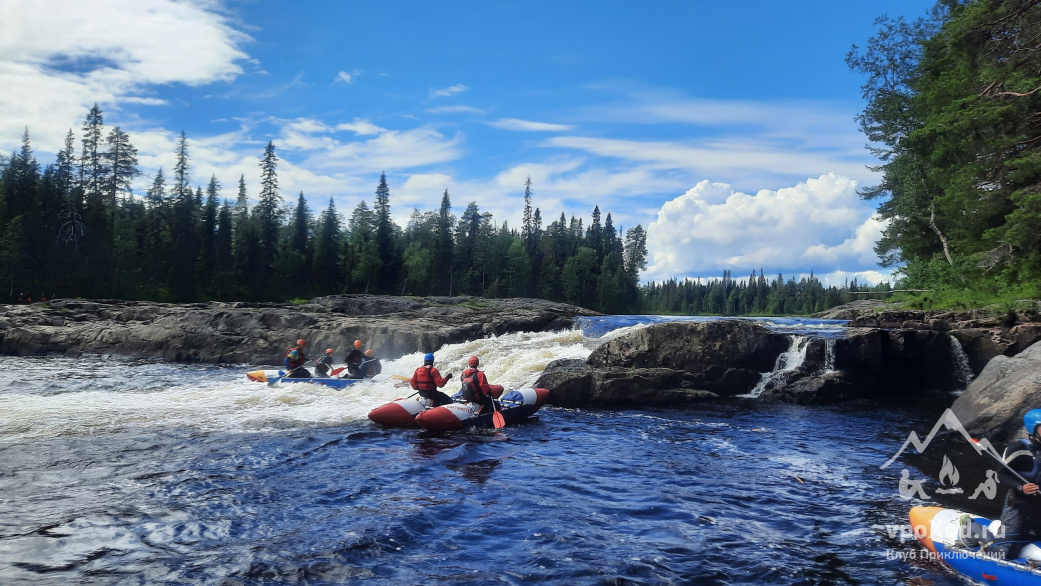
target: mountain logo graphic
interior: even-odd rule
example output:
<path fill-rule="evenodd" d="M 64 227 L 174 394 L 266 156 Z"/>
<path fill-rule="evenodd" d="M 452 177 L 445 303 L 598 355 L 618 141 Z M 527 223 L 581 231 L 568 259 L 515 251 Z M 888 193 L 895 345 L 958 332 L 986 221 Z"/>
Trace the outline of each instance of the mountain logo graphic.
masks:
<path fill-rule="evenodd" d="M 943 429 L 959 433 L 965 440 L 980 455 L 986 452 L 994 459 L 1004 461 L 987 439 L 977 440 L 971 437 L 951 409 L 946 409 L 923 441 L 913 429 L 901 447 L 890 459 L 879 467 L 885 469 L 898 459 L 911 446 L 920 454 L 925 452 L 937 434 Z M 959 472 L 945 453 L 939 479 L 942 486 L 934 492 L 938 494 L 960 494 L 964 491 L 956 486 L 960 478 Z M 923 500 L 930 500 L 923 486 L 924 480 L 911 479 L 909 470 L 905 468 L 901 473 L 901 478 L 898 483 L 899 493 L 902 499 L 908 500 L 916 496 Z M 996 495 L 998 486 L 996 470 L 986 470 L 986 476 L 969 499 L 975 501 L 981 494 L 991 500 Z"/>
<path fill-rule="evenodd" d="M 985 451 L 1000 459 L 1001 457 L 987 439 L 975 440 L 965 429 L 952 410 L 948 408 L 942 414 L 924 440 L 921 440 L 916 432 L 912 430 L 901 447 L 890 459 L 879 467 L 884 470 L 900 457 L 909 446 L 913 446 L 919 454 L 924 453 L 937 433 L 943 428 L 957 432 L 976 450 L 977 454 L 981 454 Z"/>

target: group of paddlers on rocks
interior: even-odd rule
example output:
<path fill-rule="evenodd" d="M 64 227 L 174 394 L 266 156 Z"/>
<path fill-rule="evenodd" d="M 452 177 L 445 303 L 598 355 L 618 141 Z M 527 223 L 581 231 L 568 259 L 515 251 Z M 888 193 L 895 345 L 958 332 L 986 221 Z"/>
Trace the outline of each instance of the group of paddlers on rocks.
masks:
<path fill-rule="evenodd" d="M 468 368 L 464 370 L 461 376 L 461 397 L 465 401 L 481 405 L 479 413 L 494 409 L 493 398 L 497 393 L 501 393 L 503 389 L 500 385 L 490 385 L 484 372 L 477 369 L 480 359 L 476 356 L 470 356 L 468 360 Z M 436 407 L 454 402 L 452 398 L 437 389 L 444 386 L 452 378 L 452 374 L 442 377 L 439 371 L 433 366 L 434 360 L 434 354 L 428 352 L 424 357 L 424 364 L 416 369 L 410 381 L 410 386 L 417 391 L 421 397 L 431 401 L 431 407 Z"/>
<path fill-rule="evenodd" d="M 382 372 L 382 365 L 371 348 L 361 351 L 363 344 L 361 340 L 355 340 L 352 348 L 346 355 L 344 361 L 346 366 L 339 368 L 334 368 L 334 349 L 330 348 L 326 350 L 324 355 L 316 362 L 314 375 L 304 367 L 311 360 L 307 358 L 305 350 L 306 340 L 298 339 L 295 346 L 289 349 L 286 353 L 284 362 L 285 378 L 328 378 L 337 376 L 344 379 L 356 379 L 371 378 Z"/>

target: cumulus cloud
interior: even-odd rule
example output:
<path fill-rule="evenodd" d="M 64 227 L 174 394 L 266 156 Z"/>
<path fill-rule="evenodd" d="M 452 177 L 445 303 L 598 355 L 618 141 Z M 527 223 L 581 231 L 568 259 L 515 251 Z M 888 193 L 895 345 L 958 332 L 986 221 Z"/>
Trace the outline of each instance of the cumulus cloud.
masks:
<path fill-rule="evenodd" d="M 884 226 L 856 195 L 856 181 L 833 173 L 778 190 L 762 190 L 753 195 L 736 191 L 728 184 L 703 181 L 679 197 L 666 202 L 648 227 L 649 267 L 645 277 L 649 279 L 716 274 L 728 269 L 739 275 L 759 267 L 771 272 L 801 273 L 846 270 L 873 271 L 877 261 L 872 248 Z"/>
<path fill-rule="evenodd" d="M 491 126 L 502 129 L 517 131 L 534 131 L 538 132 L 553 131 L 560 132 L 573 130 L 575 126 L 569 125 L 531 121 L 513 118 L 499 118 L 501 119 L 487 123 Z"/>
<path fill-rule="evenodd" d="M 353 83 L 353 79 L 351 74 L 344 71 L 340 71 L 337 76 L 336 80 L 345 83 L 349 84 Z"/>
<path fill-rule="evenodd" d="M 448 97 L 462 93 L 468 90 L 468 86 L 460 84 L 456 84 L 447 88 L 439 89 L 430 89 L 430 99 L 441 97 Z"/>
<path fill-rule="evenodd" d="M 4 88 L 0 95 L 0 147 L 10 148 L 26 125 L 30 126 L 35 145 L 53 151 L 59 149 L 71 120 L 80 120 L 94 102 L 117 107 L 119 103 L 160 104 L 165 102 L 148 94 L 156 85 L 175 83 L 198 85 L 234 78 L 242 72 L 239 62 L 248 57 L 240 47 L 251 39 L 230 26 L 223 16 L 204 3 L 167 0 L 99 0 L 85 3 L 74 0 L 38 0 L 31 2 L 0 0 L 0 87 Z"/>

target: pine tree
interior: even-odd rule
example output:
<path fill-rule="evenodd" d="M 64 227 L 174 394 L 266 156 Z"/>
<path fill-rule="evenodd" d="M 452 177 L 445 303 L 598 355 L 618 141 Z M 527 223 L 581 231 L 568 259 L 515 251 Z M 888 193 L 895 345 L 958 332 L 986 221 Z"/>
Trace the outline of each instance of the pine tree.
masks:
<path fill-rule="evenodd" d="M 253 216 L 258 238 L 256 250 L 256 263 L 252 268 L 248 285 L 251 295 L 263 298 L 267 276 L 273 271 L 279 239 L 279 234 L 282 223 L 281 198 L 279 191 L 277 172 L 277 158 L 273 142 L 269 142 L 265 148 L 263 157 L 259 164 L 261 168 L 261 190 L 258 203 L 253 210 Z"/>
<path fill-rule="evenodd" d="M 433 264 L 433 277 L 439 285 L 437 292 L 452 295 L 454 291 L 453 272 L 455 246 L 453 240 L 452 229 L 455 219 L 451 212 L 451 203 L 449 193 L 445 188 L 438 213 L 435 234 L 435 244 Z"/>
<path fill-rule="evenodd" d="M 314 248 L 313 269 L 313 280 L 320 295 L 332 294 L 338 292 L 342 281 L 342 268 L 338 258 L 339 254 L 341 235 L 341 229 L 339 216 L 336 211 L 333 198 L 330 197 L 328 206 L 319 219 Z"/>
<path fill-rule="evenodd" d="M 80 158 L 80 173 L 79 182 L 83 189 L 88 206 L 93 205 L 96 200 L 100 200 L 104 191 L 105 177 L 105 168 L 101 142 L 103 130 L 103 113 L 96 102 L 88 113 L 82 128 L 82 154 Z"/>
<path fill-rule="evenodd" d="M 380 292 L 391 293 L 394 289 L 394 280 L 397 273 L 397 264 L 394 252 L 394 231 L 390 215 L 389 190 L 386 179 L 385 173 L 381 173 L 380 181 L 376 191 L 376 197 L 374 208 L 376 223 L 375 243 L 379 261 L 382 268 L 378 281 Z"/>

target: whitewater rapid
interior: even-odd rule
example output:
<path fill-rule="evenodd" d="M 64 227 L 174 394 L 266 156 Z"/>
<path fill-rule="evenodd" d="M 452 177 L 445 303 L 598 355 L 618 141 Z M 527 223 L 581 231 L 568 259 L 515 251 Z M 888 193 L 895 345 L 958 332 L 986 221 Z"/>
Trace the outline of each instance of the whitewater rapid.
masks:
<path fill-rule="evenodd" d="M 336 425 L 366 418 L 368 411 L 389 401 L 413 393 L 406 380 L 422 362 L 423 352 L 383 362 L 383 374 L 373 381 L 368 381 L 340 390 L 321 385 L 286 383 L 271 386 L 246 380 L 245 373 L 263 365 L 208 366 L 132 361 L 116 358 L 0 357 L 0 369 L 8 375 L 0 394 L 0 443 L 36 438 L 99 434 L 130 429 L 183 428 L 201 431 L 250 432 Z M 550 361 L 567 358 L 584 359 L 602 339 L 585 337 L 578 329 L 545 333 L 517 333 L 443 346 L 436 353 L 436 367 L 444 374 L 456 374 L 445 388 L 454 392 L 469 355 L 478 355 L 490 382 L 509 388 L 531 387 Z"/>

